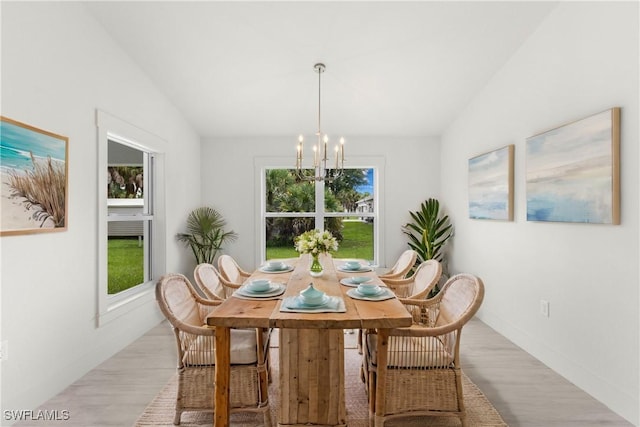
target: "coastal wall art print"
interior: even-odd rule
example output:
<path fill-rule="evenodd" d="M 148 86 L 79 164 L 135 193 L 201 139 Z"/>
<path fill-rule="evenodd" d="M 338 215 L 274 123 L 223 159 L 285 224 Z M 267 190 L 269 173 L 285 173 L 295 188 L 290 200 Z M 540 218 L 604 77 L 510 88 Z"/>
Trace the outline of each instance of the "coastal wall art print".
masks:
<path fill-rule="evenodd" d="M 1 200 L 0 227 L 0 235 L 14 235 L 67 230 L 68 138 L 4 117 L 0 117 L 0 162 L 2 177 L 0 196 Z"/>
<path fill-rule="evenodd" d="M 513 220 L 513 179 L 514 145 L 510 145 L 469 159 L 468 166 L 469 217 L 473 219 L 504 220 L 509 221 Z"/>
<path fill-rule="evenodd" d="M 620 123 L 620 108 L 613 108 L 528 138 L 526 142 L 526 168 L 527 220 L 536 221 L 620 224 L 619 165 Z"/>

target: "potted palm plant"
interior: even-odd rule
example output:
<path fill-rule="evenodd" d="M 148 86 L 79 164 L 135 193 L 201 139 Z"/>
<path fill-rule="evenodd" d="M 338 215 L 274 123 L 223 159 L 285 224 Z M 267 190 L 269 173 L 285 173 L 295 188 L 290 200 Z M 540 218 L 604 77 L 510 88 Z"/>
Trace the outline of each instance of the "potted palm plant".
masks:
<path fill-rule="evenodd" d="M 224 243 L 236 240 L 238 235 L 233 230 L 229 231 L 225 231 L 226 222 L 220 213 L 211 207 L 206 206 L 194 209 L 189 215 L 187 221 L 187 233 L 178 233 L 177 238 L 192 250 L 198 264 L 203 263 L 213 264 L 218 253 L 221 249 Z"/>
<path fill-rule="evenodd" d="M 413 221 L 406 224 L 402 227 L 403 233 L 407 235 L 409 239 L 408 245 L 418 253 L 416 264 L 422 263 L 427 260 L 434 259 L 443 263 L 443 272 L 446 271 L 445 265 L 443 248 L 446 243 L 453 235 L 452 224 L 450 224 L 448 215 L 441 215 L 439 201 L 433 198 L 430 198 L 421 204 L 420 209 L 414 212 L 409 211 Z M 444 272 L 442 276 L 447 276 Z"/>

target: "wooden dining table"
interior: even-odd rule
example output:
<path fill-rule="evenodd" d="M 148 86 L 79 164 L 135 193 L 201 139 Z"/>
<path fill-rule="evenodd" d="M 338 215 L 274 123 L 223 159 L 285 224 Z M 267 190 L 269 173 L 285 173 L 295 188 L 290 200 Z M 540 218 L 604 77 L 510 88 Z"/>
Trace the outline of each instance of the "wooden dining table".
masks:
<path fill-rule="evenodd" d="M 322 277 L 311 277 L 309 273 L 310 256 L 305 255 L 286 261 L 294 270 L 285 273 L 271 274 L 257 269 L 248 280 L 265 278 L 286 284 L 285 293 L 278 299 L 243 299 L 232 296 L 227 299 L 207 317 L 207 325 L 216 327 L 216 358 L 214 427 L 229 427 L 230 341 L 230 328 L 279 328 L 279 390 L 280 394 L 277 421 L 277 426 L 346 426 L 344 374 L 344 329 L 377 329 L 383 337 L 390 328 L 411 326 L 411 316 L 400 302 L 395 298 L 379 301 L 355 300 L 346 294 L 351 288 L 340 284 L 341 279 L 357 275 L 365 275 L 382 284 L 373 270 L 359 273 L 340 272 L 337 267 L 343 262 L 328 255 L 320 256 L 324 271 Z M 306 313 L 281 311 L 281 305 L 284 298 L 297 295 L 311 284 L 328 295 L 343 298 L 345 312 Z M 260 385 L 266 393 L 267 384 L 264 375 Z"/>

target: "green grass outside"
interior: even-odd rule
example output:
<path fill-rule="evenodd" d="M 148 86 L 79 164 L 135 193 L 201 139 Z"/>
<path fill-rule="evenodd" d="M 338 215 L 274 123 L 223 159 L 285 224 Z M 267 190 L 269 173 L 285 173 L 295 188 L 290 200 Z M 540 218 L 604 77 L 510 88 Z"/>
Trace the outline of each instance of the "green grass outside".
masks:
<path fill-rule="evenodd" d="M 339 249 L 333 256 L 336 258 L 356 258 L 369 260 L 373 260 L 373 224 L 356 221 L 345 221 L 343 231 L 343 240 L 340 244 Z M 267 259 L 282 258 L 293 258 L 299 256 L 293 247 L 267 247 L 266 254 Z"/>
<path fill-rule="evenodd" d="M 144 276 L 143 264 L 144 260 L 143 246 L 139 246 L 137 238 L 135 239 L 108 239 L 108 294 L 114 294 L 130 288 L 143 282 Z M 373 260 L 373 224 L 356 221 L 345 221 L 343 231 L 344 240 L 340 244 L 339 250 L 333 255 L 337 258 L 355 258 L 369 260 Z M 300 256 L 293 247 L 267 247 L 267 259 L 282 258 L 294 258 Z"/>
<path fill-rule="evenodd" d="M 139 245 L 138 239 L 108 239 L 108 294 L 115 294 L 122 291 L 142 283 L 144 279 L 144 257 L 143 246 Z"/>

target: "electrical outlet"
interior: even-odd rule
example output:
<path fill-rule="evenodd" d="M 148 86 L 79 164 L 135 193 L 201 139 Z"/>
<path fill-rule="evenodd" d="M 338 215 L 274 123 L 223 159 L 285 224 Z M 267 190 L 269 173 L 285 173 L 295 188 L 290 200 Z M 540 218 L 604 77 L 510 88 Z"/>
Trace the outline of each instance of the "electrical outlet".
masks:
<path fill-rule="evenodd" d="M 545 300 L 540 300 L 540 313 L 545 317 L 549 317 L 549 302 Z"/>

